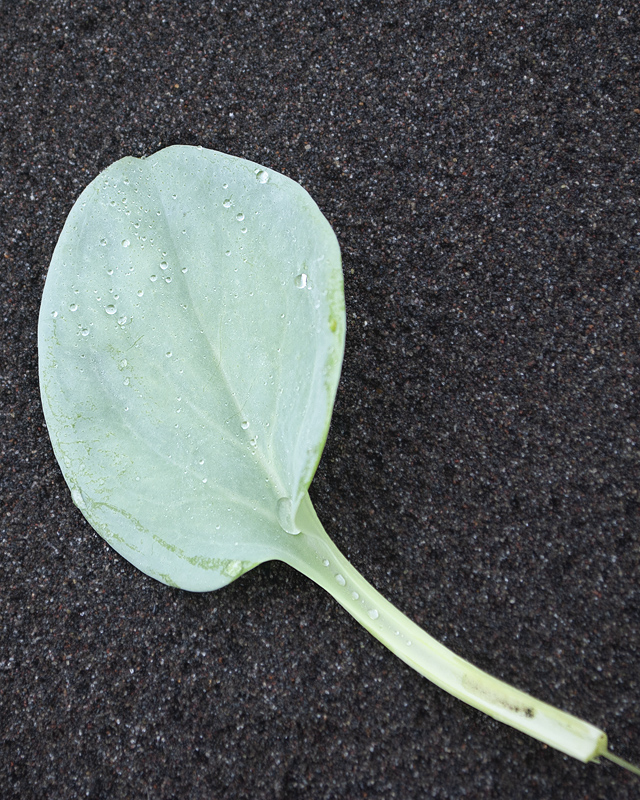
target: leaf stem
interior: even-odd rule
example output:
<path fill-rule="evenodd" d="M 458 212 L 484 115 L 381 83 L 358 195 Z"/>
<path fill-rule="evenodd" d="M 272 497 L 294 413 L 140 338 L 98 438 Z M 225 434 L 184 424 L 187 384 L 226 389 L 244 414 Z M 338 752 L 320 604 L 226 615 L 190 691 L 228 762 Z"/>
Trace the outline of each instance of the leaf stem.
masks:
<path fill-rule="evenodd" d="M 296 518 L 301 534 L 291 537 L 291 551 L 283 560 L 306 575 L 326 590 L 375 637 L 406 663 L 440 687 L 472 706 L 505 723 L 585 763 L 602 756 L 639 775 L 640 770 L 607 750 L 607 734 L 583 720 L 532 697 L 483 671 L 456 655 L 420 628 L 388 601 L 360 575 L 335 546 L 324 530 L 307 494 L 302 502 Z"/>
<path fill-rule="evenodd" d="M 640 777 L 640 768 L 636 766 L 624 759 L 614 754 L 607 750 L 607 751 L 602 753 L 601 755 L 616 764 L 620 766 L 634 774 Z"/>

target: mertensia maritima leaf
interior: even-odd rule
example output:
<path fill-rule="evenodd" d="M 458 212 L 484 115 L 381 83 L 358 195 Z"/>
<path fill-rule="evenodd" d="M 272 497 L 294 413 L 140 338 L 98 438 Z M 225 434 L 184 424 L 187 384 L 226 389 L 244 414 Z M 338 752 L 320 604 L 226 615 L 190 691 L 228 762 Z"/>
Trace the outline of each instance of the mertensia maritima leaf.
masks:
<path fill-rule="evenodd" d="M 195 592 L 219 589 L 261 562 L 278 558 L 301 571 L 331 593 L 364 627 L 409 665 L 441 687 L 493 717 L 585 762 L 603 755 L 634 771 L 638 769 L 608 752 L 606 735 L 594 726 L 505 684 L 453 654 L 386 601 L 349 563 L 326 535 L 307 493 L 326 440 L 343 357 L 345 334 L 345 311 L 340 249 L 331 227 L 307 192 L 288 177 L 249 161 L 203 148 L 174 145 L 146 159 L 124 158 L 108 167 L 85 189 L 72 208 L 54 251 L 43 294 L 38 330 L 40 383 L 44 413 L 54 450 L 75 503 L 96 531 L 137 568 L 161 582 Z"/>

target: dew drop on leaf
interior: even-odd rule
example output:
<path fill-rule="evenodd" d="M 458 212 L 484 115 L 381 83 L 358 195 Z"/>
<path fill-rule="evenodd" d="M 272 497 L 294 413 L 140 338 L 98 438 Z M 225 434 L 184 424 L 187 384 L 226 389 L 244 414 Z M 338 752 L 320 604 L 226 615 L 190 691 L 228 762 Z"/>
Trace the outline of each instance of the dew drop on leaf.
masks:
<path fill-rule="evenodd" d="M 75 505 L 81 510 L 86 508 L 86 503 L 83 496 L 82 492 L 77 488 L 72 488 L 71 493 L 72 499 Z"/>
<path fill-rule="evenodd" d="M 279 523 L 282 529 L 286 532 L 295 535 L 299 534 L 300 532 L 296 526 L 293 517 L 293 507 L 291 499 L 288 497 L 281 497 L 277 503 L 277 514 Z"/>

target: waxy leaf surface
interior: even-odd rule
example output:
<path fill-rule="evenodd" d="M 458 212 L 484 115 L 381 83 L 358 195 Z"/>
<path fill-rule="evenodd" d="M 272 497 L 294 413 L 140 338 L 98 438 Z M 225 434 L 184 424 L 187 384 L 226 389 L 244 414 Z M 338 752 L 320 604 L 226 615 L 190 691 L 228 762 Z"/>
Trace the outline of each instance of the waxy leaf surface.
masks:
<path fill-rule="evenodd" d="M 106 169 L 86 188 L 71 210 L 53 255 L 43 295 L 38 332 L 42 400 L 51 440 L 74 500 L 89 522 L 112 546 L 144 572 L 168 584 L 199 591 L 217 589 L 264 560 L 281 557 L 297 530 L 295 516 L 315 471 L 326 438 L 341 367 L 345 329 L 343 285 L 339 247 L 330 226 L 306 191 L 292 180 L 246 160 L 196 147 L 172 146 L 146 159 L 124 158 Z"/>

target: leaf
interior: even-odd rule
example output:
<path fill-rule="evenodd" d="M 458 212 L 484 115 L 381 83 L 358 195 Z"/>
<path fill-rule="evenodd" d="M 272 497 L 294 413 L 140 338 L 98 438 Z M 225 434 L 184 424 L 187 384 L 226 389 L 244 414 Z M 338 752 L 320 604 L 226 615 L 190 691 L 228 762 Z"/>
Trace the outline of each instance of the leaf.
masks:
<path fill-rule="evenodd" d="M 401 659 L 441 687 L 486 713 L 585 762 L 602 755 L 639 774 L 639 769 L 608 752 L 605 732 L 488 675 L 445 648 L 389 603 L 348 562 L 325 533 L 307 493 L 327 435 L 344 350 L 345 314 L 339 246 L 329 225 L 309 195 L 294 181 L 248 161 L 200 148 L 174 146 L 143 160 L 127 157 L 110 166 L 86 188 L 71 211 L 54 252 L 43 295 L 38 333 L 42 402 L 53 446 L 74 501 L 92 526 L 126 558 L 149 575 L 174 586 L 201 591 L 220 588 L 264 560 L 282 559 L 324 587 L 367 629 Z"/>
<path fill-rule="evenodd" d="M 144 572 L 168 584 L 198 591 L 219 588 L 262 561 L 280 557 L 295 527 L 295 513 L 315 472 L 326 438 L 341 366 L 345 331 L 343 285 L 339 247 L 333 231 L 307 192 L 294 181 L 246 160 L 195 147 L 172 146 L 147 159 L 125 158 L 111 165 L 85 189 L 69 215 L 53 255 L 42 300 L 38 334 L 43 407 L 54 449 L 74 500 L 88 521 L 113 547 Z"/>

